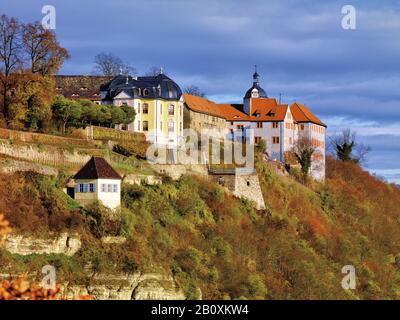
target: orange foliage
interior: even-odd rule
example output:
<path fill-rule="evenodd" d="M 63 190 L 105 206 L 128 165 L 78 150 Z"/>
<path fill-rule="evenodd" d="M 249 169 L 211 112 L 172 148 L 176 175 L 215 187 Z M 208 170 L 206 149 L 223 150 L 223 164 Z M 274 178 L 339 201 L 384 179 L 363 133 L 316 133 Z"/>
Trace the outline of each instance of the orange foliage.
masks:
<path fill-rule="evenodd" d="M 36 283 L 31 283 L 23 277 L 20 277 L 16 279 L 11 281 L 3 281 L 0 285 L 0 300 L 64 300 L 64 298 L 59 296 L 60 291 L 60 287 L 58 286 L 54 289 L 45 289 Z M 90 300 L 93 298 L 89 295 L 84 296 L 76 297 L 75 296 L 74 300 Z"/>

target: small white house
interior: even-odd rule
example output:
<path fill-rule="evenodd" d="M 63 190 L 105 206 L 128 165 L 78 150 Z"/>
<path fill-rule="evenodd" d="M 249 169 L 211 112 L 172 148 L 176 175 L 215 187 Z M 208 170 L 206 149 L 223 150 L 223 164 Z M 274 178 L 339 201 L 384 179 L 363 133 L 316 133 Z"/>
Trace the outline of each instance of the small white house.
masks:
<path fill-rule="evenodd" d="M 104 206 L 114 209 L 120 206 L 121 200 L 121 177 L 104 158 L 98 157 L 92 157 L 80 170 L 74 177 L 75 182 L 74 199 L 79 203 L 84 206 L 97 201 L 101 201 Z"/>

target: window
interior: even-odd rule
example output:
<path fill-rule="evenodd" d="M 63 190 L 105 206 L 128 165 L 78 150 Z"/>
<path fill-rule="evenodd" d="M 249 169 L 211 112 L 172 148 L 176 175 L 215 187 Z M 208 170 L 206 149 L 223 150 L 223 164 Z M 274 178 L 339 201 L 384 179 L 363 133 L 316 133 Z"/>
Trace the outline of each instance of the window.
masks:
<path fill-rule="evenodd" d="M 263 123 L 261 122 L 257 122 L 256 128 L 257 127 L 258 128 L 262 128 L 263 127 Z"/>
<path fill-rule="evenodd" d="M 277 127 L 278 129 L 278 122 L 272 122 L 272 128 L 276 129 Z"/>
<path fill-rule="evenodd" d="M 149 90 L 148 89 L 144 89 L 143 91 L 143 95 L 146 96 L 150 95 L 149 94 Z"/>
<path fill-rule="evenodd" d="M 244 126 L 242 125 L 237 125 L 237 129 L 240 130 L 244 131 L 242 130 L 244 130 Z"/>
<path fill-rule="evenodd" d="M 148 121 L 143 121 L 143 131 L 148 131 Z"/>
<path fill-rule="evenodd" d="M 247 181 L 247 186 L 250 186 L 250 181 Z"/>
<path fill-rule="evenodd" d="M 168 114 L 171 115 L 169 116 L 174 115 L 174 106 L 175 105 L 171 104 L 168 106 Z"/>
<path fill-rule="evenodd" d="M 304 124 L 301 124 L 300 127 L 301 130 L 304 130 L 305 126 L 304 128 Z"/>
<path fill-rule="evenodd" d="M 84 186 L 85 185 L 81 184 L 79 186 L 79 192 L 82 193 L 84 192 Z"/>
<path fill-rule="evenodd" d="M 170 120 L 168 123 L 168 131 L 170 132 L 174 132 L 174 121 Z"/>
<path fill-rule="evenodd" d="M 140 106 L 141 106 L 139 101 L 138 106 L 138 115 L 140 112 Z"/>
<path fill-rule="evenodd" d="M 128 103 L 127 102 L 123 102 L 122 105 L 123 106 L 128 106 Z"/>
<path fill-rule="evenodd" d="M 293 144 L 293 138 L 291 137 L 289 137 L 289 144 Z"/>
<path fill-rule="evenodd" d="M 96 185 L 92 183 L 89 185 L 89 191 L 92 193 L 96 192 Z"/>
<path fill-rule="evenodd" d="M 161 132 L 163 128 L 162 124 L 162 121 L 160 121 L 160 128 Z"/>
<path fill-rule="evenodd" d="M 280 137 L 274 136 L 276 137 L 272 137 L 272 143 L 275 144 L 279 144 L 280 140 Z"/>
<path fill-rule="evenodd" d="M 118 191 L 118 185 L 116 184 L 102 184 L 101 186 L 101 190 L 102 192 L 113 193 L 117 193 Z"/>
<path fill-rule="evenodd" d="M 112 192 L 113 190 L 113 185 L 111 184 L 107 184 L 107 192 Z"/>
<path fill-rule="evenodd" d="M 143 105 L 143 114 L 148 114 L 148 105 L 149 104 L 145 103 Z"/>
<path fill-rule="evenodd" d="M 255 140 L 255 144 L 259 144 L 261 140 L 261 137 L 255 137 L 254 140 L 255 138 L 254 142 Z"/>

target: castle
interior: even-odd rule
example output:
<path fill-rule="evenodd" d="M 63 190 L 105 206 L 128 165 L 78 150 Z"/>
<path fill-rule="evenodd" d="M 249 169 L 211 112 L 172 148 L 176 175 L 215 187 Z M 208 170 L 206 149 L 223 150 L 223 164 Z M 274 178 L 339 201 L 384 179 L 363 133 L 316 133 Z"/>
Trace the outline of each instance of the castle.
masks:
<path fill-rule="evenodd" d="M 186 128 L 190 128 L 200 132 L 204 129 L 213 129 L 220 134 L 220 138 L 225 137 L 233 140 L 238 133 L 243 136 L 249 137 L 251 132 L 251 142 L 257 145 L 263 140 L 266 146 L 265 152 L 269 159 L 285 163 L 292 161 L 290 154 L 299 139 L 306 136 L 315 150 L 312 157 L 311 175 L 316 179 L 323 180 L 325 176 L 326 130 L 326 125 L 304 105 L 298 102 L 290 104 L 282 104 L 274 98 L 269 97 L 260 84 L 260 75 L 255 71 L 253 75 L 253 85 L 245 92 L 242 104 L 216 103 L 205 98 L 188 94 L 183 94 L 178 84 L 161 72 L 156 76 L 136 77 L 121 75 L 117 76 L 100 86 L 99 96 L 102 104 L 111 104 L 117 106 L 128 105 L 135 109 L 136 113 L 135 120 L 130 124 L 117 126 L 117 129 L 145 133 L 149 141 L 158 145 L 164 145 L 168 148 L 178 148 L 184 139 L 182 131 Z"/>

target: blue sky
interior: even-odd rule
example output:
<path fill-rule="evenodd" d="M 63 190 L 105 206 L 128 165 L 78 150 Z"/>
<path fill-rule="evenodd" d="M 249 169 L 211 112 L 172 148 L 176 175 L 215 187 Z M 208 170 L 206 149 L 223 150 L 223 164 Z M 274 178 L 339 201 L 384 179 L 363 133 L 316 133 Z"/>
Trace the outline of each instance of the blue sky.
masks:
<path fill-rule="evenodd" d="M 341 1 L 281 0 L 260 1 L 184 0 L 109 1 L 97 0 L 42 1 L 38 0 L 1 0 L 0 12 L 16 17 L 23 22 L 42 20 L 41 7 L 50 3 L 55 6 L 57 15 L 56 32 L 61 44 L 70 51 L 72 58 L 64 64 L 61 74 L 91 74 L 93 67 L 93 57 L 100 52 L 110 52 L 116 54 L 136 68 L 140 75 L 153 65 L 163 66 L 169 75 L 182 86 L 190 84 L 198 85 L 206 92 L 209 98 L 221 102 L 239 102 L 250 85 L 254 64 L 258 65 L 262 85 L 270 97 L 278 97 L 282 92 L 282 102 L 290 103 L 296 100 L 306 104 L 324 121 L 329 125 L 329 134 L 349 127 L 357 132 L 359 140 L 371 146 L 372 150 L 365 165 L 367 169 L 400 184 L 400 1 L 384 0 Z M 356 30 L 345 30 L 341 27 L 342 5 L 352 4 L 356 9 Z"/>

